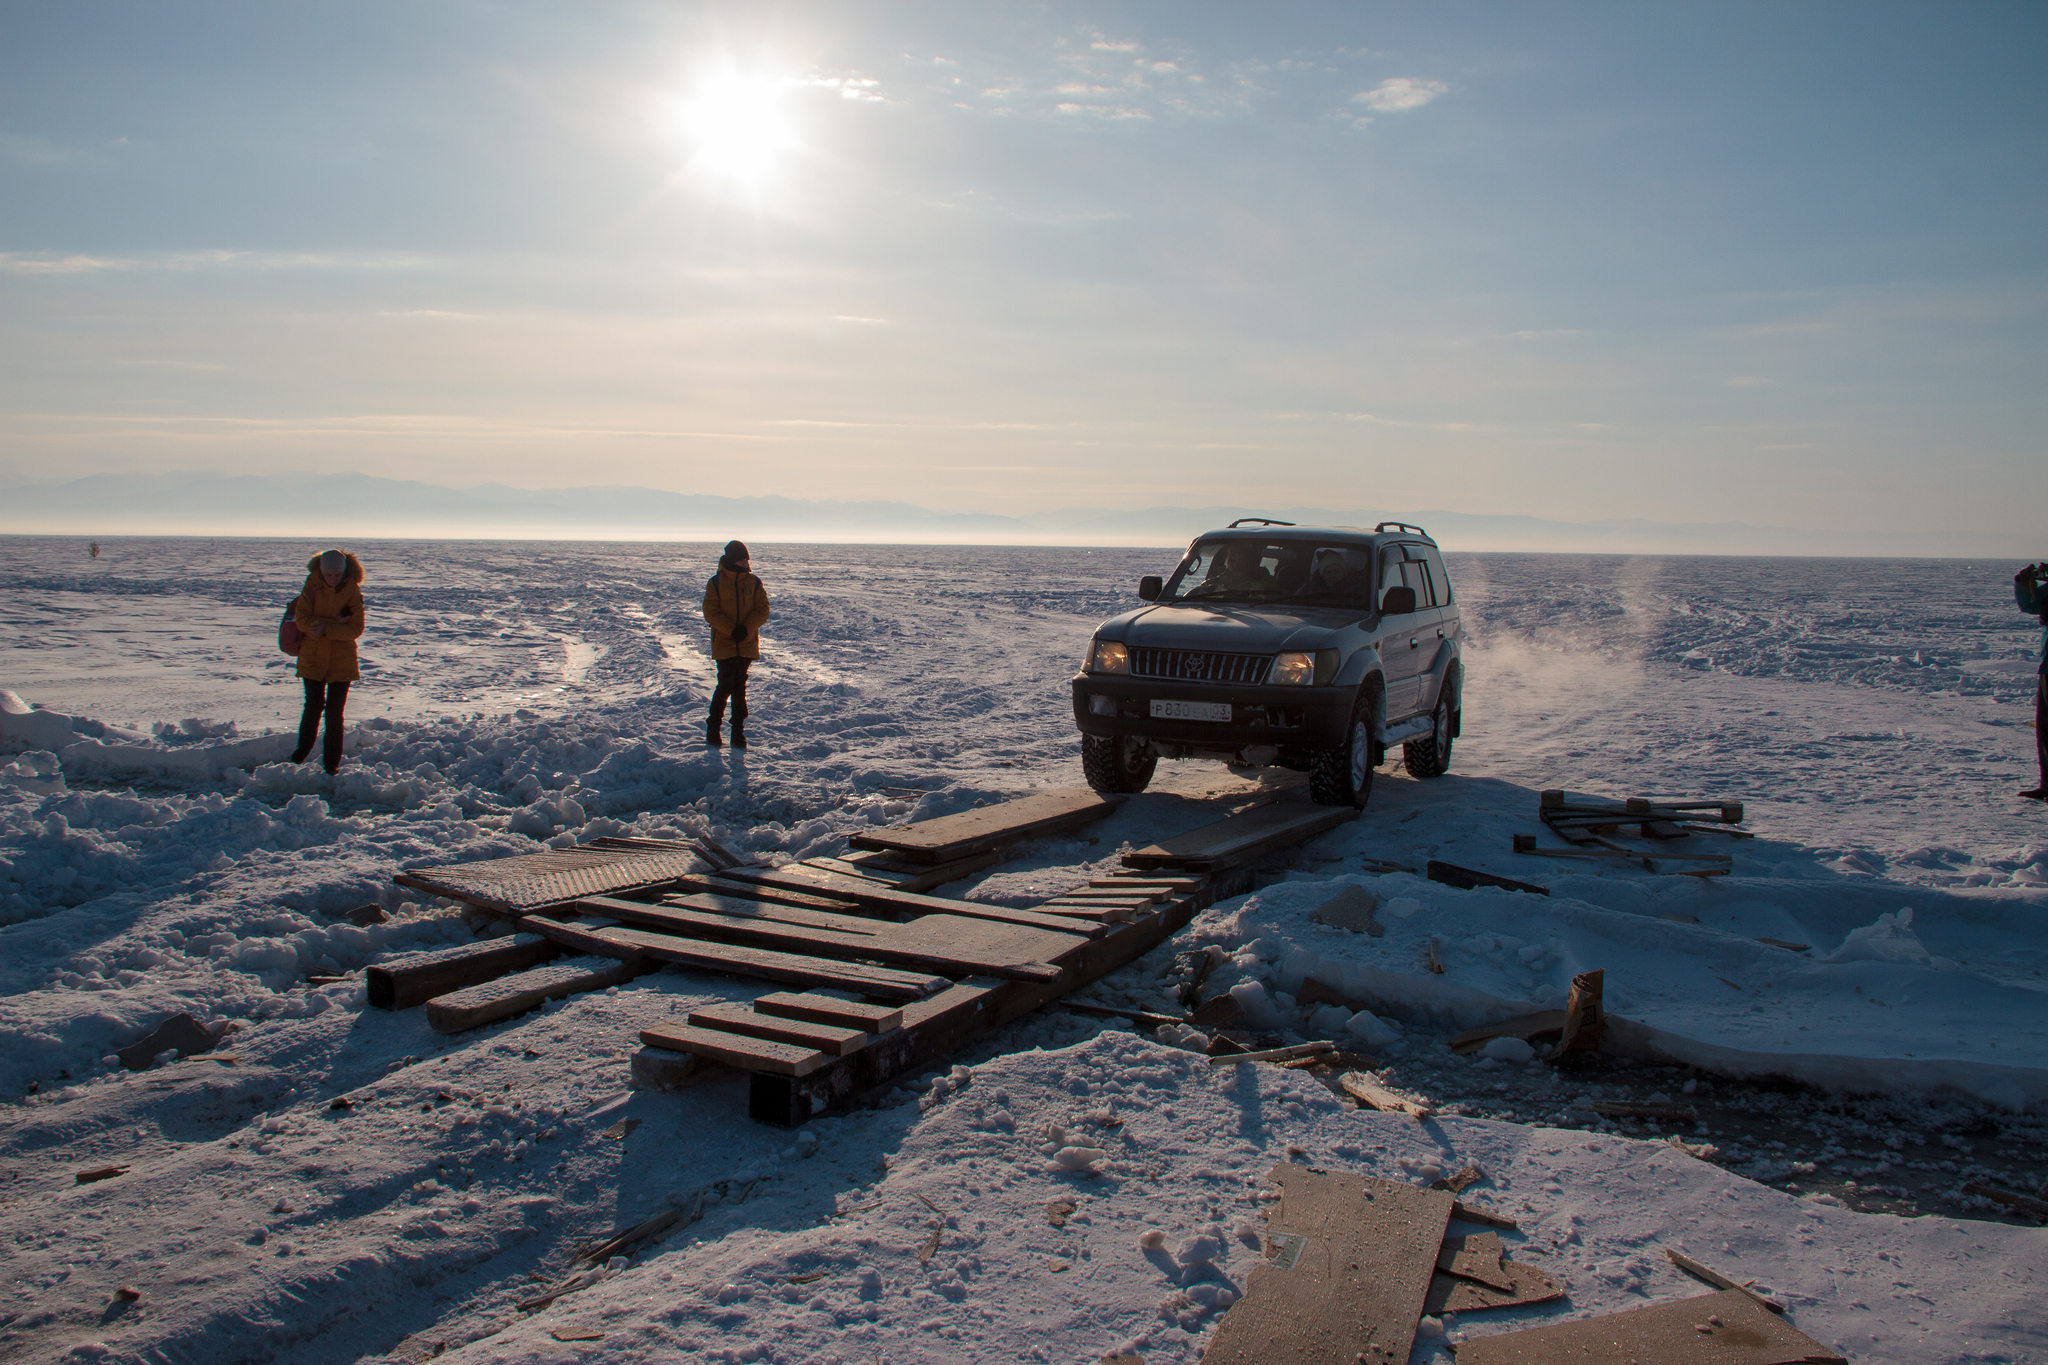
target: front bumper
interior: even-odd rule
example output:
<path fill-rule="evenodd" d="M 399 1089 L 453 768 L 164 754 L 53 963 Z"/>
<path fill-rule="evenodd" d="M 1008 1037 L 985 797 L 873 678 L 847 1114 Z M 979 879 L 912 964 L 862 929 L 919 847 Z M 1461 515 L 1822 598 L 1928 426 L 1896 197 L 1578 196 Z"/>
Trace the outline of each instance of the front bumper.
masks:
<path fill-rule="evenodd" d="M 1072 678 L 1073 709 L 1077 726 L 1083 734 L 1101 737 L 1141 737 L 1162 743 L 1231 751 L 1256 744 L 1303 750 L 1334 748 L 1345 743 L 1355 694 L 1349 688 L 1221 685 L 1126 676 L 1083 673 Z M 1232 720 L 1220 722 L 1152 718 L 1149 710 L 1153 699 L 1231 704 Z M 1093 703 L 1099 696 L 1115 707 L 1115 715 L 1096 714 Z"/>

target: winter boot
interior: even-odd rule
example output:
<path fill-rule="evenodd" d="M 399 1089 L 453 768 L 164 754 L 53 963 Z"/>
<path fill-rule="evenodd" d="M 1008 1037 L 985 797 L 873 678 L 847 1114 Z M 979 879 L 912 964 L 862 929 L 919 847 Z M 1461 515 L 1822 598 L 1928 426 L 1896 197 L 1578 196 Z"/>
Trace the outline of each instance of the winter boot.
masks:
<path fill-rule="evenodd" d="M 731 736 L 731 746 L 737 748 L 748 748 L 748 742 L 744 731 L 742 722 L 735 720 L 732 727 Z"/>
<path fill-rule="evenodd" d="M 721 747 L 720 726 L 719 720 L 715 719 L 708 722 L 705 742 L 708 747 Z"/>

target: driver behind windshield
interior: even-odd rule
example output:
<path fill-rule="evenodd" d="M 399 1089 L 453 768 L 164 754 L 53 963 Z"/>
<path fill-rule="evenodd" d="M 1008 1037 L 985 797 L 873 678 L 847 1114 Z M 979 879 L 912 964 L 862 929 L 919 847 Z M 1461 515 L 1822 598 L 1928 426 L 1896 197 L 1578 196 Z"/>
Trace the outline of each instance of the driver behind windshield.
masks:
<path fill-rule="evenodd" d="M 1310 589 L 1320 594 L 1335 596 L 1343 595 L 1347 588 L 1348 569 L 1341 551 L 1330 549 L 1318 550 Z"/>
<path fill-rule="evenodd" d="M 1243 540 L 1228 541 L 1223 551 L 1212 564 L 1204 585 L 1208 589 L 1230 592 L 1271 592 L 1275 587 L 1274 575 L 1261 565 L 1262 547 L 1258 542 Z"/>

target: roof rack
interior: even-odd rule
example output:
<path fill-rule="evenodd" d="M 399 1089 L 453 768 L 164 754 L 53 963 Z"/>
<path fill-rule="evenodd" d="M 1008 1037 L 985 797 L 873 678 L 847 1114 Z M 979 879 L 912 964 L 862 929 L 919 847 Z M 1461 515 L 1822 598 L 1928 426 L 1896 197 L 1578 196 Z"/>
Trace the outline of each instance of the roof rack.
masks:
<path fill-rule="evenodd" d="M 1247 517 L 1234 520 L 1227 529 L 1234 529 L 1247 525 L 1255 525 L 1293 527 L 1296 523 L 1285 521 L 1256 517 Z"/>
<path fill-rule="evenodd" d="M 1428 538 L 1428 533 L 1419 526 L 1397 521 L 1380 522 L 1374 529 L 1376 533 L 1391 530 L 1412 533 Z"/>

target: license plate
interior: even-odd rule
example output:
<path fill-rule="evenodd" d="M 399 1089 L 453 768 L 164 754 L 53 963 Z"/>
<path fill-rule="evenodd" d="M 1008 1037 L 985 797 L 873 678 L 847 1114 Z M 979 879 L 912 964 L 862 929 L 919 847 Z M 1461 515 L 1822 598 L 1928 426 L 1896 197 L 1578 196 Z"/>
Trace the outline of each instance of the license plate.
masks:
<path fill-rule="evenodd" d="M 1154 699 L 1150 701 L 1150 714 L 1151 718 L 1215 722 L 1229 722 L 1232 718 L 1232 708 L 1230 704 Z"/>

